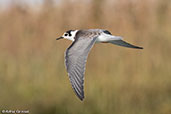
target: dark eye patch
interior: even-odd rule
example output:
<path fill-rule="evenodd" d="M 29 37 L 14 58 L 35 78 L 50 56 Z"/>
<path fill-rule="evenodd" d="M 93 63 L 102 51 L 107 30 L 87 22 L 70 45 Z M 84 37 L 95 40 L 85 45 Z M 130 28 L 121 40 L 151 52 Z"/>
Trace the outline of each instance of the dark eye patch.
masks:
<path fill-rule="evenodd" d="M 70 30 L 65 32 L 70 36 L 72 36 L 71 32 L 75 30 Z"/>
<path fill-rule="evenodd" d="M 64 36 L 68 36 L 68 34 L 64 34 Z"/>

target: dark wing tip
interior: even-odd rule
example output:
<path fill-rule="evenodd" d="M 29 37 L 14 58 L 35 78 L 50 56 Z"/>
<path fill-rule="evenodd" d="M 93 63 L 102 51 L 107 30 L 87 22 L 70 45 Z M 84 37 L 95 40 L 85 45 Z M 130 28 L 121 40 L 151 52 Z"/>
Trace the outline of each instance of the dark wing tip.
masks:
<path fill-rule="evenodd" d="M 82 95 L 78 95 L 76 92 L 77 97 L 82 101 L 84 100 L 84 94 Z"/>
<path fill-rule="evenodd" d="M 84 96 L 78 98 L 82 101 L 84 100 Z"/>
<path fill-rule="evenodd" d="M 78 98 L 82 101 L 84 100 L 84 91 L 83 91 L 80 93 L 81 92 L 77 93 L 79 92 L 75 89 L 77 88 L 73 88 L 75 93 Z"/>
<path fill-rule="evenodd" d="M 143 49 L 145 48 L 136 46 L 134 48 L 139 49 Z"/>

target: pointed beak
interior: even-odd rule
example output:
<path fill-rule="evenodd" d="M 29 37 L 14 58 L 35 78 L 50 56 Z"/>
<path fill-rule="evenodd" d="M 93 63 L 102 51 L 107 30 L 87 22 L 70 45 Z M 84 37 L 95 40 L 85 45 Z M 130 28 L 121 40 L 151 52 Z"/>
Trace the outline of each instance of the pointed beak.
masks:
<path fill-rule="evenodd" d="M 56 40 L 59 40 L 64 38 L 62 37 L 58 37 L 60 38 L 56 38 Z"/>

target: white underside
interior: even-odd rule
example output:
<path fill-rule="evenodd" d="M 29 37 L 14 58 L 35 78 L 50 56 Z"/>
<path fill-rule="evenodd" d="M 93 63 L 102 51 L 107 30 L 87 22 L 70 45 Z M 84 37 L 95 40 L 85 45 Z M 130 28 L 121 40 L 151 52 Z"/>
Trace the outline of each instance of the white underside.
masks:
<path fill-rule="evenodd" d="M 122 37 L 120 36 L 114 36 L 106 34 L 102 34 L 97 38 L 96 43 L 105 42 L 107 42 L 113 40 L 122 40 Z"/>

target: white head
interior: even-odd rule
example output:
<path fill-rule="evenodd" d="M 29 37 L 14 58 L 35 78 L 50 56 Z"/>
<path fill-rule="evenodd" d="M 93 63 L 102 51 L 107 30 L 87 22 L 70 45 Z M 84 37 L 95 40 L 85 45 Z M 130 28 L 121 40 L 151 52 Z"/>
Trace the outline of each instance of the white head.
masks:
<path fill-rule="evenodd" d="M 72 41 L 76 40 L 74 38 L 78 30 L 71 30 L 67 31 L 60 37 L 55 40 L 63 39 L 67 39 Z"/>

